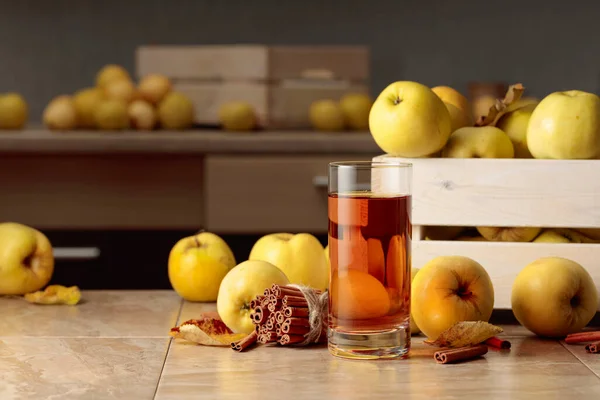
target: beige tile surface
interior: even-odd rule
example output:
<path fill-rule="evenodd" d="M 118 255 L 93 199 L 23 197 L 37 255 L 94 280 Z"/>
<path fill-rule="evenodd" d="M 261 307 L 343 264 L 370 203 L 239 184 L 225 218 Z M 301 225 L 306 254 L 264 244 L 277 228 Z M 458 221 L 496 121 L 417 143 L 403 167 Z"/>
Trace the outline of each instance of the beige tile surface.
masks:
<path fill-rule="evenodd" d="M 406 360 L 377 362 L 371 361 L 351 361 L 335 358 L 323 347 L 297 349 L 278 347 L 260 347 L 244 353 L 236 353 L 228 349 L 203 347 L 177 342 L 172 345 L 157 392 L 157 399 L 170 399 L 239 398 L 243 392 L 245 398 L 277 399 L 284 398 L 307 398 L 364 399 L 388 398 L 392 394 L 399 398 L 424 399 L 428 398 L 447 399 L 506 399 L 561 398 L 568 395 L 577 398 L 598 398 L 600 394 L 600 379 L 559 343 L 531 338 L 513 338 L 511 351 L 491 351 L 483 358 L 456 365 L 437 365 L 433 359 L 433 349 L 423 344 L 417 338 L 411 357 Z"/>
<path fill-rule="evenodd" d="M 12 338 L 0 338 L 0 399 L 10 400 L 19 399 L 152 399 L 154 394 L 168 346 L 169 339 L 117 338 Z"/>
<path fill-rule="evenodd" d="M 600 378 L 600 354 L 595 354 L 587 353 L 585 349 L 585 344 L 577 344 L 569 345 L 563 343 L 563 346 L 569 351 L 581 362 L 585 365 L 594 373 Z"/>
<path fill-rule="evenodd" d="M 176 322 L 181 306 L 181 299 L 172 291 L 82 291 L 82 303 L 75 306 L 30 304 L 19 298 L 10 298 L 0 297 L 0 337 L 13 336 L 50 336 L 73 337 L 79 336 L 92 337 L 104 336 L 117 337 L 168 337 L 169 330 Z"/>

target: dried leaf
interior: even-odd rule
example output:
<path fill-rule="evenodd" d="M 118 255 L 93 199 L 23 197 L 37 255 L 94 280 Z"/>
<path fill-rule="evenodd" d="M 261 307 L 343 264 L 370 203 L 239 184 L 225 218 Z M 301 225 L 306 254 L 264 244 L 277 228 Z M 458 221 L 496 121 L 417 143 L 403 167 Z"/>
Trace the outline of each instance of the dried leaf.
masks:
<path fill-rule="evenodd" d="M 489 110 L 488 115 L 479 117 L 474 126 L 494 126 L 502 115 L 507 112 L 508 106 L 518 101 L 521 97 L 525 89 L 520 82 L 509 87 L 504 99 L 497 99 L 494 105 Z"/>
<path fill-rule="evenodd" d="M 424 343 L 435 346 L 442 347 L 460 347 L 480 344 L 490 338 L 504 331 L 499 327 L 483 321 L 463 321 L 455 324 L 441 333 L 439 337 L 435 340 L 426 340 Z"/>
<path fill-rule="evenodd" d="M 60 285 L 49 285 L 44 290 L 25 294 L 24 299 L 30 303 L 50 305 L 64 304 L 67 305 L 74 305 L 78 304 L 81 298 L 81 294 L 80 289 L 76 286 L 67 287 Z"/>
<path fill-rule="evenodd" d="M 191 319 L 170 330 L 170 335 L 177 339 L 181 339 L 203 345 L 212 346 L 218 346 L 229 347 L 232 342 L 245 338 L 246 334 L 234 334 L 219 318 L 210 316 L 204 316 L 200 319 Z"/>

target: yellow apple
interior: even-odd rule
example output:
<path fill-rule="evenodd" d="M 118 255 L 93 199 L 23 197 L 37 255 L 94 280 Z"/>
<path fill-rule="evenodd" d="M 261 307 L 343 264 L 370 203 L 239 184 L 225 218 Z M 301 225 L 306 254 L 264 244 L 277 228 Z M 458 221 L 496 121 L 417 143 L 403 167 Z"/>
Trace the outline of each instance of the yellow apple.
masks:
<path fill-rule="evenodd" d="M 452 133 L 445 147 L 442 152 L 442 157 L 453 158 L 514 158 L 514 147 L 508 135 L 498 128 L 493 126 L 484 126 L 482 127 L 464 127 L 457 130 Z"/>
<path fill-rule="evenodd" d="M 570 333 L 578 332 L 588 324 L 594 316 L 598 307 L 598 292 L 591 276 L 583 266 L 571 260 L 559 257 L 545 257 L 536 260 L 525 267 L 517 276 L 513 284 L 511 296 L 512 310 L 518 322 L 537 335 L 547 337 L 563 337 Z"/>
<path fill-rule="evenodd" d="M 217 300 L 217 310 L 219 315 L 225 324 L 235 333 L 251 333 L 254 329 L 254 325 L 250 317 L 250 302 L 258 296 L 263 294 L 265 289 L 270 287 L 274 284 L 283 286 L 290 283 L 285 274 L 278 268 L 269 262 L 254 260 L 248 260 L 239 264 L 229 271 L 223 279 L 219 288 Z"/>
<path fill-rule="evenodd" d="M 103 91 L 105 98 L 113 100 L 120 100 L 129 103 L 138 97 L 138 94 L 135 86 L 132 81 L 124 79 L 119 79 L 108 82 L 104 87 Z"/>
<path fill-rule="evenodd" d="M 548 95 L 537 105 L 530 118 L 526 136 L 528 149 L 534 157 L 540 159 L 591 159 L 600 157 L 600 98 L 596 94 L 575 90 L 561 92 L 555 92 Z"/>
<path fill-rule="evenodd" d="M 77 124 L 79 128 L 95 128 L 94 112 L 95 110 L 105 97 L 103 91 L 95 87 L 91 88 L 85 88 L 76 92 L 73 97 L 73 101 L 77 115 Z"/>
<path fill-rule="evenodd" d="M 310 106 L 309 111 L 309 119 L 313 128 L 320 131 L 342 131 L 345 127 L 345 118 L 343 109 L 339 103 L 330 99 L 315 100 Z"/>
<path fill-rule="evenodd" d="M 528 104 L 503 115 L 497 122 L 496 126 L 507 134 L 512 141 L 515 151 L 515 158 L 533 158 L 527 146 L 527 137 L 526 139 L 528 123 L 533 112 L 536 107 L 536 104 Z"/>
<path fill-rule="evenodd" d="M 202 232 L 180 239 L 171 249 L 168 260 L 168 274 L 171 285 L 177 294 L 186 300 L 196 302 L 203 302 L 216 301 L 219 287 L 223 278 L 236 264 L 235 257 L 227 243 L 219 236 L 210 232 Z"/>
<path fill-rule="evenodd" d="M 541 228 L 535 227 L 476 227 L 477 231 L 486 239 L 490 241 L 520 242 L 529 242 L 536 238 L 541 231 Z"/>
<path fill-rule="evenodd" d="M 290 283 L 304 285 L 323 290 L 327 289 L 329 278 L 329 269 L 323 247 L 316 237 L 308 233 L 276 233 L 263 236 L 253 245 L 248 260 L 260 260 L 269 262 L 281 269 L 289 279 Z"/>
<path fill-rule="evenodd" d="M 52 245 L 46 236 L 37 229 L 15 222 L 0 223 L 0 295 L 21 295 L 39 290 L 48 284 L 52 277 L 54 270 L 54 259 Z"/>
<path fill-rule="evenodd" d="M 493 311 L 494 299 L 494 289 L 490 278 L 486 270 L 475 260 L 462 256 L 439 256 L 426 263 L 415 276 L 411 290 L 411 307 L 414 320 L 421 331 L 430 339 L 436 339 L 442 331 L 461 321 L 488 321 Z"/>
<path fill-rule="evenodd" d="M 474 124 L 471 105 L 467 98 L 458 91 L 448 86 L 437 86 L 432 88 L 432 91 L 445 103 L 450 115 L 452 123 L 452 132 L 462 127 L 471 126 Z"/>
<path fill-rule="evenodd" d="M 128 112 L 128 105 L 125 101 L 113 99 L 105 99 L 99 103 L 94 112 L 94 117 L 95 125 L 98 129 L 105 130 L 118 130 L 130 128 L 130 124 Z"/>
<path fill-rule="evenodd" d="M 411 309 L 410 318 L 410 327 L 411 335 L 416 335 L 420 333 L 420 330 L 416 323 L 415 323 L 412 311 Z M 418 268 L 412 267 L 411 270 L 411 286 L 413 281 L 414 283 L 414 279 L 416 275 L 419 270 Z"/>
<path fill-rule="evenodd" d="M 223 128 L 228 131 L 249 131 L 255 129 L 257 122 L 257 117 L 254 109 L 252 105 L 246 102 L 238 101 L 233 102 L 228 102 L 221 105 L 219 109 L 219 120 Z"/>
<path fill-rule="evenodd" d="M 559 228 L 555 228 L 551 229 L 545 229 L 532 241 L 538 243 L 595 243 L 596 241 L 576 231 L 571 229 Z"/>
<path fill-rule="evenodd" d="M 379 95 L 372 106 L 369 117 L 369 125 L 370 131 L 377 145 L 388 154 L 403 157 L 424 157 L 439 151 L 444 147 L 451 133 L 451 120 L 450 115 L 444 103 L 430 88 L 417 82 L 405 81 L 397 81 L 387 86 Z"/>
<path fill-rule="evenodd" d="M 22 129 L 25 125 L 27 121 L 29 111 L 27 103 L 22 95 L 15 93 L 7 93 L 0 96 L 0 129 Z"/>
<path fill-rule="evenodd" d="M 180 92 L 170 91 L 161 101 L 158 105 L 157 110 L 159 121 L 163 129 L 181 130 L 191 128 L 195 119 L 195 109 L 194 104 L 189 97 Z"/>
<path fill-rule="evenodd" d="M 369 124 L 369 115 L 373 102 L 371 98 L 368 94 L 360 93 L 348 93 L 340 98 L 340 105 L 346 121 L 346 125 L 353 130 L 368 130 Z"/>
<path fill-rule="evenodd" d="M 100 88 L 104 88 L 108 83 L 118 80 L 127 80 L 131 81 L 131 77 L 127 70 L 120 65 L 112 64 L 108 64 L 101 68 L 101 70 L 97 73 L 96 78 L 96 86 Z"/>
<path fill-rule="evenodd" d="M 67 95 L 59 95 L 50 101 L 44 110 L 42 116 L 43 123 L 48 129 L 55 130 L 71 130 L 77 128 L 78 122 L 78 116 L 76 107 L 72 97 Z"/>
<path fill-rule="evenodd" d="M 141 98 L 154 105 L 158 104 L 172 89 L 172 85 L 169 78 L 160 74 L 148 74 L 140 80 L 137 90 Z"/>

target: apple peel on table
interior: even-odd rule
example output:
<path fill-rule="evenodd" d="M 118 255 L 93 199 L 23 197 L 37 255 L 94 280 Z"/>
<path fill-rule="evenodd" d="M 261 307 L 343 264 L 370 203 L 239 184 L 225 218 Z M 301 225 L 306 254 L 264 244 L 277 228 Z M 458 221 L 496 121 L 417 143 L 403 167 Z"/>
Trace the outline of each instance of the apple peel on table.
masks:
<path fill-rule="evenodd" d="M 499 327 L 484 321 L 462 321 L 453 325 L 449 328 L 445 330 L 434 340 L 425 340 L 424 343 L 430 345 L 441 347 L 462 347 L 476 345 L 482 343 L 504 331 Z"/>
<path fill-rule="evenodd" d="M 25 294 L 24 299 L 29 302 L 34 304 L 55 305 L 61 304 L 68 305 L 77 305 L 81 299 L 81 294 L 80 289 L 76 286 L 67 287 L 60 285 L 50 285 L 43 290 Z"/>
<path fill-rule="evenodd" d="M 191 319 L 183 323 L 179 326 L 172 328 L 169 333 L 174 338 L 196 343 L 202 345 L 211 346 L 230 347 L 232 342 L 243 339 L 247 334 L 241 333 L 234 333 L 218 318 L 210 316 L 204 316 L 199 319 Z"/>

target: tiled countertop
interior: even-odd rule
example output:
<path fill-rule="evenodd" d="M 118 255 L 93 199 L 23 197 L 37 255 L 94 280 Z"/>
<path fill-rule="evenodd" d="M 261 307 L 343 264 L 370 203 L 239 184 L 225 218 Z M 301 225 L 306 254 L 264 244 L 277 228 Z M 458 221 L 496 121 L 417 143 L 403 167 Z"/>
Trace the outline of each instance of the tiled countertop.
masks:
<path fill-rule="evenodd" d="M 504 335 L 510 338 L 512 349 L 508 351 L 489 351 L 486 357 L 460 364 L 440 365 L 433 361 L 433 349 L 421 343 L 422 337 L 413 337 L 413 350 L 409 359 L 393 361 L 350 361 L 331 357 L 324 346 L 307 348 L 259 347 L 243 353 L 236 353 L 227 348 L 207 347 L 171 340 L 168 334 L 170 328 L 187 319 L 198 317 L 202 312 L 214 310 L 214 304 L 195 304 L 184 302 L 172 291 L 83 291 L 83 303 L 73 307 L 31 305 L 18 298 L 0 298 L 0 399 L 231 399 L 388 399 L 552 399 L 557 398 L 600 399 L 600 354 L 586 354 L 583 346 L 565 346 L 562 342 L 538 339 L 520 326 L 506 326 Z"/>

